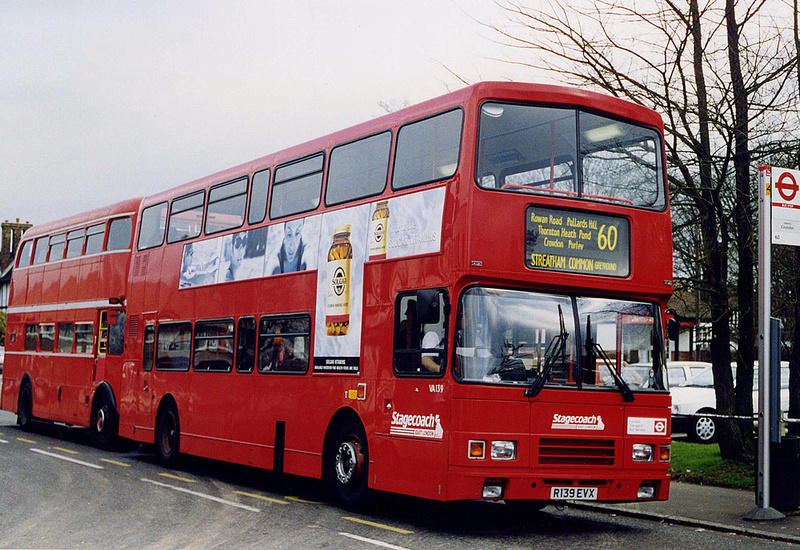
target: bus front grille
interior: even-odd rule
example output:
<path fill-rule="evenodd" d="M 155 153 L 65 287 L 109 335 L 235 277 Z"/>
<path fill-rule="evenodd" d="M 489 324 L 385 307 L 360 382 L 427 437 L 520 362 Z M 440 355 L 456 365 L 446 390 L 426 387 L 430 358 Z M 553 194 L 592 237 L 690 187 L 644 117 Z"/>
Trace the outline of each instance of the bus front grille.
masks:
<path fill-rule="evenodd" d="M 542 465 L 613 465 L 615 458 L 615 449 L 614 440 L 581 439 L 571 438 L 541 438 L 539 444 L 538 463 Z"/>

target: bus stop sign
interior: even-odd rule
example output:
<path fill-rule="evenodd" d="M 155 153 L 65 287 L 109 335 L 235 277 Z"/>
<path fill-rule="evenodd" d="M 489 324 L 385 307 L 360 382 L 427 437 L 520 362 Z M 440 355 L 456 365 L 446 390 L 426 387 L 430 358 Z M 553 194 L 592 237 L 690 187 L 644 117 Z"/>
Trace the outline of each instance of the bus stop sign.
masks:
<path fill-rule="evenodd" d="M 775 191 L 771 193 L 772 243 L 785 245 L 800 246 L 800 192 L 800 185 L 800 171 L 781 168 L 771 167 L 771 179 Z"/>

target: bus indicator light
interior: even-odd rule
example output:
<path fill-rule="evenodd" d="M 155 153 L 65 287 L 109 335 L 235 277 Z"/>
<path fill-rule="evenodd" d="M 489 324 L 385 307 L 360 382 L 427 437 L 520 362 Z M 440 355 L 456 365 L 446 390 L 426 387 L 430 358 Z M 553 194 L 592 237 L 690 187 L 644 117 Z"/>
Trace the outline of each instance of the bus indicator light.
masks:
<path fill-rule="evenodd" d="M 485 441 L 477 440 L 469 440 L 469 448 L 468 459 L 483 459 L 485 455 Z"/>

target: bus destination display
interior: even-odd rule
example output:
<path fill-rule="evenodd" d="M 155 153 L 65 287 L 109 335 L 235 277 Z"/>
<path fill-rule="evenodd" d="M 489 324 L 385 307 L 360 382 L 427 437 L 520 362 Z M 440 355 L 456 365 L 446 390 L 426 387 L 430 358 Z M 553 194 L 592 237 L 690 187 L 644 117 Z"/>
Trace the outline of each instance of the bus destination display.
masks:
<path fill-rule="evenodd" d="M 629 276 L 630 224 L 627 218 L 534 206 L 529 206 L 526 211 L 526 235 L 525 260 L 527 267 L 563 272 L 619 277 Z"/>

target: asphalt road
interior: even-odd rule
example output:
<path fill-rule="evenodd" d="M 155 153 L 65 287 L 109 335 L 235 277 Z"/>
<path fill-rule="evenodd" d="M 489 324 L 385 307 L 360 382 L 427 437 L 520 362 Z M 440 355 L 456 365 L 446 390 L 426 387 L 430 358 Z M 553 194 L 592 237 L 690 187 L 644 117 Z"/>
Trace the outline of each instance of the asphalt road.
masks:
<path fill-rule="evenodd" d="M 0 548 L 293 548 L 397 549 L 574 548 L 786 548 L 783 544 L 576 509 L 548 507 L 537 513 L 518 512 L 501 503 L 474 502 L 445 504 L 389 495 L 377 495 L 370 510 L 354 513 L 326 503 L 319 482 L 275 475 L 268 472 L 200 459 L 185 459 L 177 470 L 167 470 L 157 463 L 150 447 L 129 444 L 112 453 L 90 447 L 85 431 L 49 425 L 38 426 L 32 433 L 17 429 L 14 416 L 0 410 Z"/>

